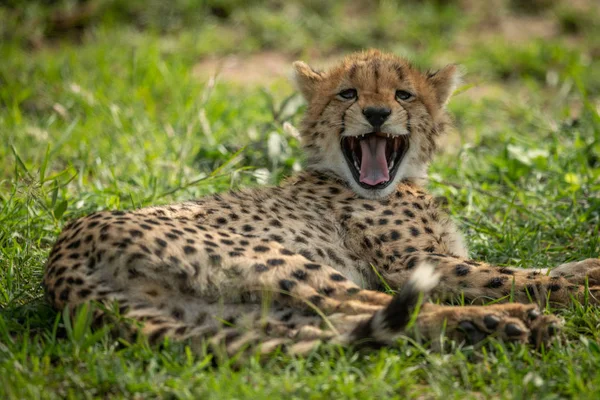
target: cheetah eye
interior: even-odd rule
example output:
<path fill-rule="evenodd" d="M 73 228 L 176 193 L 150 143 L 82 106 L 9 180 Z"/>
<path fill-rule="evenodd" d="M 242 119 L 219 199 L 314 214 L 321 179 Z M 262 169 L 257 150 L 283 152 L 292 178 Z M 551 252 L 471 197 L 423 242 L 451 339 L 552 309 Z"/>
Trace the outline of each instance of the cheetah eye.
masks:
<path fill-rule="evenodd" d="M 414 96 L 412 94 L 406 91 L 402 90 L 397 90 L 396 93 L 396 99 L 405 101 L 410 99 Z"/>
<path fill-rule="evenodd" d="M 357 91 L 358 90 L 350 88 L 352 89 L 345 89 L 338 93 L 338 97 L 339 96 L 344 99 L 349 100 L 353 99 L 357 97 Z"/>

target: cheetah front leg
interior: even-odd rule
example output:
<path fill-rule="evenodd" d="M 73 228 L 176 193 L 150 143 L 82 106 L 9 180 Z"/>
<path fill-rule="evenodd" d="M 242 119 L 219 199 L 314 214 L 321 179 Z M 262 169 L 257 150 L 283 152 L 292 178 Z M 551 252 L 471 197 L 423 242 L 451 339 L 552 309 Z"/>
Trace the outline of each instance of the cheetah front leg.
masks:
<path fill-rule="evenodd" d="M 441 277 L 439 285 L 433 290 L 433 296 L 444 300 L 461 297 L 470 302 L 483 303 L 493 300 L 515 301 L 522 303 L 535 302 L 543 305 L 547 301 L 556 306 L 564 306 L 570 303 L 572 299 L 598 304 L 600 299 L 600 260 L 587 260 L 583 262 L 563 265 L 547 275 L 540 271 L 500 267 L 493 266 L 485 263 L 448 255 L 423 252 L 415 252 L 401 255 L 395 263 L 388 268 L 380 271 L 384 279 L 393 287 L 401 287 L 417 265 L 425 262 L 433 264 Z M 584 284 L 587 278 L 589 287 Z"/>

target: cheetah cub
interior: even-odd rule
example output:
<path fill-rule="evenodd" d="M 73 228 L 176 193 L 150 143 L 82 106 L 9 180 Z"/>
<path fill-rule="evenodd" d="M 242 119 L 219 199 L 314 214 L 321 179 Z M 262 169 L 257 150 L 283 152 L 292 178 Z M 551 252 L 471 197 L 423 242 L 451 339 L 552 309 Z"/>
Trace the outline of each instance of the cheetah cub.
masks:
<path fill-rule="evenodd" d="M 595 298 L 600 286 L 600 259 L 562 265 L 551 273 L 495 266 L 471 259 L 458 229 L 419 183 L 425 176 L 439 137 L 445 133 L 450 121 L 445 107 L 460 78 L 454 64 L 433 72 L 421 72 L 403 58 L 373 50 L 350 55 L 327 71 L 317 71 L 301 61 L 294 63 L 296 82 L 308 105 L 300 130 L 308 161 L 305 171 L 277 186 L 226 193 L 177 204 L 126 211 L 103 211 L 79 219 L 68 225 L 57 240 L 47 264 L 44 281 L 49 300 L 58 310 L 92 300 L 102 303 L 118 303 L 124 316 L 141 323 L 135 325 L 155 343 L 163 338 L 206 340 L 231 354 L 247 348 L 266 353 L 282 347 L 293 354 L 309 351 L 321 342 L 378 347 L 392 344 L 400 334 L 437 344 L 441 337 L 472 344 L 492 335 L 502 340 L 540 345 L 549 341 L 561 325 L 555 316 L 542 314 L 535 303 L 549 301 L 555 305 L 567 305 L 572 299 Z M 418 306 L 423 293 L 443 301 L 462 296 L 471 306 L 455 306 L 426 303 Z M 517 303 L 477 304 L 511 298 Z M 394 295 L 383 292 L 384 283 L 398 292 Z M 419 311 L 414 324 L 408 324 L 416 307 Z"/>

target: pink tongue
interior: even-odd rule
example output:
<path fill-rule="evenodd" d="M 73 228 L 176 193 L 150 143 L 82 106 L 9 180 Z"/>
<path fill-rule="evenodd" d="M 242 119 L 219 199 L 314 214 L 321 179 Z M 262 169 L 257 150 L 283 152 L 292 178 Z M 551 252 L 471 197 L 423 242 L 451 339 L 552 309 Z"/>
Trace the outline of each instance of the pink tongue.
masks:
<path fill-rule="evenodd" d="M 386 145 L 386 139 L 373 135 L 368 138 L 360 141 L 362 153 L 362 161 L 360 175 L 360 182 L 365 183 L 372 186 L 389 180 L 388 168 L 385 151 Z"/>

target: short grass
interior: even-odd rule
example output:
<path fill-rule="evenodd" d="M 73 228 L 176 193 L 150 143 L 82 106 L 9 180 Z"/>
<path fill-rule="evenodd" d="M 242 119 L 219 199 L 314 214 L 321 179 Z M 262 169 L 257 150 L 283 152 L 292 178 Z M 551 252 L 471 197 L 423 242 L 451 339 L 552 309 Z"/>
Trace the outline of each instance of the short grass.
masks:
<path fill-rule="evenodd" d="M 474 257 L 501 265 L 543 267 L 600 255 L 600 46 L 599 11 L 593 1 L 497 1 L 494 8 L 480 6 L 485 2 L 348 2 L 337 1 L 263 2 L 178 0 L 171 2 L 88 1 L 98 7 L 82 19 L 78 1 L 10 1 L 0 6 L 0 222 L 0 398 L 172 397 L 177 398 L 438 398 L 597 398 L 600 393 L 600 310 L 580 305 L 559 312 L 567 322 L 561 344 L 539 354 L 524 346 L 508 346 L 492 341 L 484 348 L 454 348 L 439 354 L 401 340 L 397 347 L 367 354 L 330 347 L 305 358 L 275 357 L 262 364 L 251 358 L 239 368 L 226 364 L 214 368 L 209 358 L 192 354 L 184 344 L 167 344 L 158 350 L 142 342 L 124 344 L 102 330 L 92 330 L 85 318 L 70 319 L 50 309 L 43 299 L 41 280 L 45 258 L 65 221 L 101 209 L 123 209 L 187 199 L 239 187 L 277 182 L 303 163 L 297 140 L 283 128 L 285 122 L 297 124 L 303 108 L 285 78 L 272 80 L 265 86 L 199 79 L 191 71 L 206 56 L 274 51 L 291 58 L 325 59 L 363 47 L 378 47 L 407 55 L 419 64 L 433 66 L 454 60 L 467 66 L 467 83 L 450 104 L 457 124 L 432 168 L 430 190 L 449 199 L 449 211 L 465 231 Z M 59 16 L 79 15 L 71 25 Z"/>

